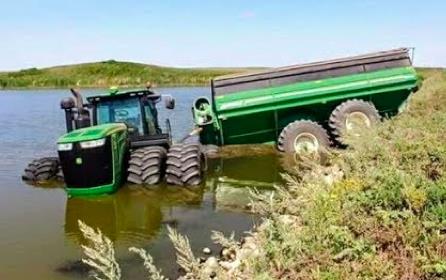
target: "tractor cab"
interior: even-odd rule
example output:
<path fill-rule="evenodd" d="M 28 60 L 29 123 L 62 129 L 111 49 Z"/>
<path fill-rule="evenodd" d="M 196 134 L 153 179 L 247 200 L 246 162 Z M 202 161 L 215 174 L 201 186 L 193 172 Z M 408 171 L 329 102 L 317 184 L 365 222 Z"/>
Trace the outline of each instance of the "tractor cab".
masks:
<path fill-rule="evenodd" d="M 128 127 L 129 139 L 132 147 L 136 148 L 153 145 L 169 146 L 171 141 L 171 132 L 170 121 L 166 119 L 164 129 L 161 129 L 158 118 L 157 104 L 164 98 L 166 109 L 174 109 L 175 105 L 174 99 L 168 95 L 160 95 L 155 93 L 149 89 L 134 90 L 121 92 L 116 88 L 112 87 L 108 94 L 104 94 L 87 97 L 88 104 L 83 104 L 83 99 L 79 92 L 73 89 L 71 91 L 75 98 L 67 98 L 61 101 L 61 108 L 65 110 L 67 132 L 77 129 L 111 123 L 123 123 Z"/>
<path fill-rule="evenodd" d="M 99 125 L 109 123 L 124 123 L 128 128 L 129 138 L 131 147 L 135 148 L 154 145 L 159 145 L 168 148 L 171 141 L 171 134 L 170 121 L 166 118 L 165 126 L 162 130 L 158 119 L 158 112 L 156 106 L 164 97 L 166 108 L 173 109 L 175 104 L 173 98 L 169 96 L 163 96 L 156 94 L 149 89 L 120 92 L 115 88 L 112 88 L 109 94 L 88 97 L 87 99 L 93 115 L 93 125 Z"/>

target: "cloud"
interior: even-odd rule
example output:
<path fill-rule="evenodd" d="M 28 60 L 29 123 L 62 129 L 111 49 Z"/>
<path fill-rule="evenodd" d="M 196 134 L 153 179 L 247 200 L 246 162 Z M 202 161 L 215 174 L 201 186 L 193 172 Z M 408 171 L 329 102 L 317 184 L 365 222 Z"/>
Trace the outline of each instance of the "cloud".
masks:
<path fill-rule="evenodd" d="M 244 11 L 238 16 L 243 19 L 248 19 L 256 17 L 256 13 L 254 11 L 248 10 L 249 11 Z"/>

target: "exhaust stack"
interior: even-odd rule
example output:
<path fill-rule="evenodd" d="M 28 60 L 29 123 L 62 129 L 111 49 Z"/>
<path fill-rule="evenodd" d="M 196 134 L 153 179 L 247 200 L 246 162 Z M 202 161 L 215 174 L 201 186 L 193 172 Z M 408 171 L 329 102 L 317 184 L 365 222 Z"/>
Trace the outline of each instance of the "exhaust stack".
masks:
<path fill-rule="evenodd" d="M 74 97 L 75 98 L 71 97 L 63 99 L 60 104 L 61 108 L 65 111 L 66 127 L 68 133 L 74 129 L 77 129 L 91 126 L 90 113 L 84 104 L 82 96 L 79 91 L 74 89 L 70 89 Z"/>

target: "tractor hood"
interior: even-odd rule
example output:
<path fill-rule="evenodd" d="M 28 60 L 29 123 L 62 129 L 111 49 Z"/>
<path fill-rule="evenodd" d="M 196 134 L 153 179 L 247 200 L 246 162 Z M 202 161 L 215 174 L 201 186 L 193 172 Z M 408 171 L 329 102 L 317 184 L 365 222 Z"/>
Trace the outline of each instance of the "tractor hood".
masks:
<path fill-rule="evenodd" d="M 57 143 L 59 144 L 86 141 L 101 139 L 120 131 L 127 130 L 127 126 L 122 123 L 108 123 L 110 124 L 105 124 L 84 128 L 72 131 L 64 135 L 59 138 Z"/>

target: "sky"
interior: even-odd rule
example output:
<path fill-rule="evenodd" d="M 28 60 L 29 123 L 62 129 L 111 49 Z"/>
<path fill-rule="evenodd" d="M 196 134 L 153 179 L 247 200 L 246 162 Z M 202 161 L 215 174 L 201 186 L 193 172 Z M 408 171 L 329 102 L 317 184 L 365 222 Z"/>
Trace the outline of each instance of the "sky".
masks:
<path fill-rule="evenodd" d="M 135 0 L 16 0 L 12 1 L 0 0 L 0 71 L 40 67 L 114 59 L 169 66 L 186 67 L 280 66 L 321 60 L 401 47 L 415 47 L 414 65 L 425 66 L 446 67 L 446 0 L 423 1 L 415 0 L 395 1 L 375 0 L 321 0 L 317 1 L 283 0 L 256 1 L 248 0 L 165 0 L 161 1 Z"/>

